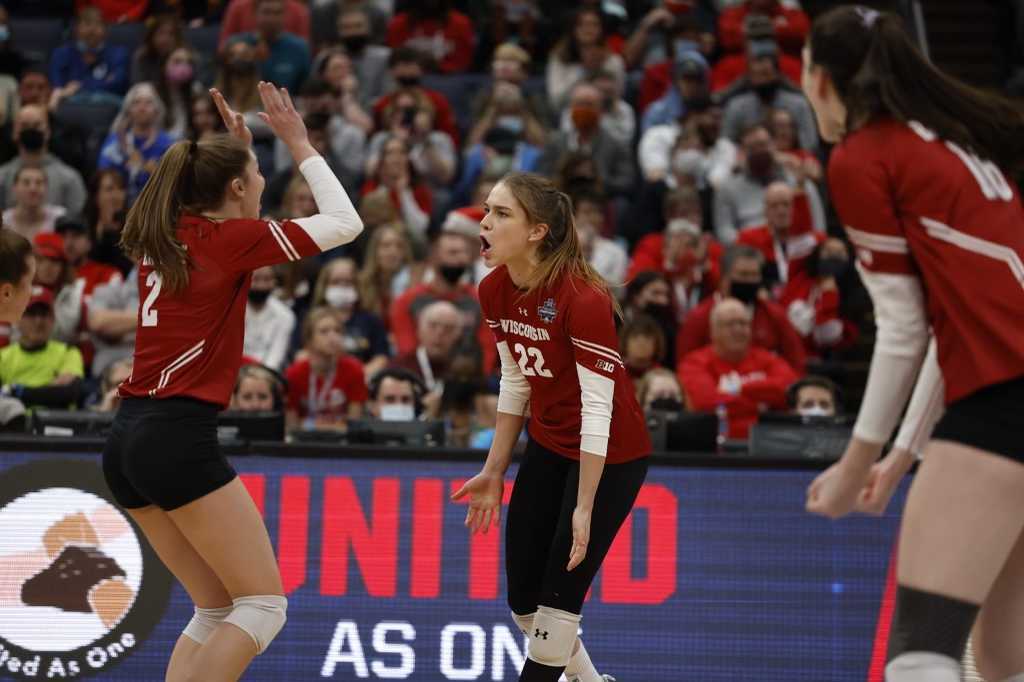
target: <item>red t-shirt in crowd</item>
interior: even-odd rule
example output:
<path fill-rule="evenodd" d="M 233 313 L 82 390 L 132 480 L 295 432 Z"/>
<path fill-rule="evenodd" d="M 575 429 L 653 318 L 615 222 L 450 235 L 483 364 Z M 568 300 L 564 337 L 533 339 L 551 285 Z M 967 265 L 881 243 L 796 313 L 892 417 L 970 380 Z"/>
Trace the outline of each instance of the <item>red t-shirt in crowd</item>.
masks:
<path fill-rule="evenodd" d="M 792 368 L 778 356 L 761 348 L 751 347 L 746 357 L 740 363 L 731 363 L 719 357 L 710 345 L 685 356 L 678 365 L 678 377 L 688 398 L 691 409 L 703 412 L 715 412 L 720 404 L 727 409 L 729 438 L 745 439 L 763 409 L 783 409 L 786 403 L 786 390 L 798 377 Z"/>
<path fill-rule="evenodd" d="M 310 361 L 305 359 L 294 362 L 284 374 L 288 384 L 287 409 L 297 412 L 300 418 L 346 418 L 350 403 L 364 403 L 368 398 L 368 392 L 362 364 L 356 359 L 347 355 L 342 355 L 338 359 L 334 370 L 326 376 L 315 375 L 312 371 Z"/>
<path fill-rule="evenodd" d="M 444 23 L 434 20 L 415 21 L 408 12 L 402 12 L 394 16 L 389 23 L 387 31 L 387 45 L 393 49 L 404 46 L 413 48 L 435 60 L 441 73 L 461 73 L 468 69 L 472 61 L 474 45 L 474 31 L 472 23 L 466 15 L 451 9 Z"/>

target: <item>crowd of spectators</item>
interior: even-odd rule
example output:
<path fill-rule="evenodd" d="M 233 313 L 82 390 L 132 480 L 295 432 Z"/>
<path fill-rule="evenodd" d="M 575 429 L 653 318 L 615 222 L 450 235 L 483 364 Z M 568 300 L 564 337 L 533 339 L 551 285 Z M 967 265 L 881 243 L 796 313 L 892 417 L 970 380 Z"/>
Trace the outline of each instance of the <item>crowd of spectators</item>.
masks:
<path fill-rule="evenodd" d="M 367 229 L 357 241 L 311 260 L 252 272 L 245 331 L 245 363 L 231 404 L 235 410 L 282 410 L 293 430 L 343 429 L 351 418 L 444 419 L 452 445 L 486 445 L 494 423 L 497 352 L 480 312 L 476 284 L 488 272 L 479 257 L 478 224 L 487 192 L 507 171 L 534 171 L 550 176 L 572 197 L 584 252 L 622 302 L 621 353 L 644 408 L 715 412 L 728 421 L 728 436 L 742 440 L 761 413 L 772 410 L 819 414 L 827 391 L 834 414 L 836 388 L 870 338 L 869 315 L 851 260 L 854 255 L 832 221 L 823 169 L 826 156 L 810 107 L 800 91 L 801 53 L 810 21 L 796 0 L 584 0 L 553 4 L 530 0 L 210 0 L 78 0 L 55 49 L 23 50 L 33 36 L 11 34 L 23 26 L 63 20 L 20 17 L 0 6 L 0 202 L 4 226 L 34 241 L 38 291 L 21 324 L 0 330 L 0 420 L 17 429 L 26 409 L 60 406 L 109 411 L 117 407 L 116 383 L 129 374 L 139 299 L 134 265 L 117 247 L 124 216 L 168 146 L 178 139 L 200 140 L 223 129 L 207 90 L 215 85 L 246 118 L 266 184 L 262 212 L 279 220 L 315 213 L 310 189 L 261 119 L 256 84 L 263 78 L 292 91 L 312 140 L 356 203 Z M 796 398 L 793 384 L 811 374 Z"/>

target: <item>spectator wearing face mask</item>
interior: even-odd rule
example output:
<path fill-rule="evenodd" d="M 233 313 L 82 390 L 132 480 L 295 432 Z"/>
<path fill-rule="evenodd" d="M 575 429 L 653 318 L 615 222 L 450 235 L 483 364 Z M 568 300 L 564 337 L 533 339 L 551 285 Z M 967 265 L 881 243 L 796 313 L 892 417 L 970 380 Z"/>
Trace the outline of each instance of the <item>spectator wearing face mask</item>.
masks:
<path fill-rule="evenodd" d="M 492 270 L 485 265 L 483 257 L 479 255 L 480 235 L 480 223 L 484 218 L 485 212 L 482 206 L 473 205 L 457 209 L 448 213 L 441 228 L 442 233 L 457 234 L 464 239 L 469 251 L 477 254 L 471 267 L 470 279 L 473 283 L 477 284 Z"/>
<path fill-rule="evenodd" d="M 296 321 L 295 314 L 283 302 L 272 296 L 278 280 L 272 266 L 265 266 L 253 271 L 246 307 L 243 354 L 276 371 L 281 371 L 284 367 Z"/>
<path fill-rule="evenodd" d="M 426 57 L 435 71 L 446 74 L 462 73 L 469 68 L 473 56 L 474 38 L 474 28 L 469 18 L 464 14 L 451 8 L 451 0 L 420 0 L 410 5 L 407 11 L 396 14 L 389 23 L 387 31 L 387 45 L 393 49 L 403 47 L 415 49 Z"/>
<path fill-rule="evenodd" d="M 427 306 L 439 300 L 453 304 L 460 313 L 463 321 L 460 331 L 467 343 L 478 343 L 484 354 L 484 368 L 492 368 L 496 357 L 496 351 L 490 331 L 485 322 L 478 301 L 475 286 L 462 281 L 474 257 L 461 234 L 441 233 L 436 239 L 432 249 L 432 269 L 426 282 L 409 288 L 406 292 L 392 302 L 390 313 L 391 322 L 390 327 L 398 354 L 414 353 L 418 345 L 416 335 L 418 318 Z"/>
<path fill-rule="evenodd" d="M 20 76 L 16 98 L 11 95 L 12 102 L 8 102 L 10 115 L 0 117 L 0 163 L 6 163 L 18 153 L 17 139 L 11 134 L 15 125 L 15 115 L 20 111 L 19 107 L 32 106 L 40 107 L 46 113 L 48 134 L 45 147 L 70 167 L 86 172 L 94 165 L 95 159 L 89 157 L 87 146 L 88 131 L 78 122 L 67 117 L 58 117 L 55 111 L 49 109 L 53 90 L 46 71 L 42 66 L 30 65 L 20 71 Z M 4 106 L 0 100 L 0 109 Z"/>
<path fill-rule="evenodd" d="M 362 363 L 367 378 L 371 377 L 388 364 L 390 350 L 386 329 L 383 322 L 377 315 L 362 308 L 360 304 L 360 294 L 357 284 L 358 272 L 355 261 L 349 258 L 336 258 L 327 262 L 321 269 L 312 294 L 312 306 L 317 307 L 326 306 L 336 312 L 343 325 L 343 345 L 345 352 Z"/>
<path fill-rule="evenodd" d="M 604 131 L 615 140 L 628 147 L 633 145 L 636 132 L 636 116 L 633 109 L 622 97 L 621 81 L 610 71 L 602 70 L 591 75 L 586 81 L 595 87 L 601 94 L 601 111 L 599 124 Z M 560 130 L 570 132 L 573 126 L 571 109 L 564 109 L 560 118 Z"/>
<path fill-rule="evenodd" d="M 158 77 L 154 81 L 159 98 L 166 105 L 162 126 L 172 136 L 179 139 L 186 136 L 188 129 L 191 104 L 195 96 L 203 92 L 203 88 L 197 77 L 196 66 L 196 56 L 189 48 L 182 46 L 174 49 L 161 64 L 162 68 Z"/>
<path fill-rule="evenodd" d="M 645 236 L 635 250 L 626 278 L 630 281 L 642 271 L 655 271 L 660 273 L 669 281 L 673 300 L 673 313 L 677 324 L 683 324 L 692 310 L 715 292 L 720 278 L 719 262 L 722 252 L 721 247 L 690 220 L 680 217 L 671 220 L 663 233 L 657 233 Z"/>
<path fill-rule="evenodd" d="M 657 322 L 664 339 L 665 356 L 664 362 L 670 366 L 675 362 L 676 334 L 678 326 L 675 316 L 670 282 L 663 273 L 652 271 L 642 271 L 630 279 L 626 287 L 623 315 L 624 325 L 638 317 L 645 316 Z"/>
<path fill-rule="evenodd" d="M 472 120 L 476 121 L 468 137 L 467 145 L 472 145 L 481 142 L 488 131 L 496 127 L 505 127 L 521 135 L 529 144 L 541 147 L 545 142 L 547 123 L 551 117 L 548 101 L 542 92 L 526 92 L 525 87 L 529 75 L 530 55 L 519 45 L 511 43 L 502 43 L 494 50 L 491 63 L 492 87 L 477 93 L 471 104 Z M 521 118 L 521 123 L 511 122 L 512 117 Z"/>
<path fill-rule="evenodd" d="M 645 181 L 649 183 L 664 182 L 669 189 L 683 184 L 693 184 L 700 187 L 716 186 L 732 173 L 736 163 L 737 147 L 731 140 L 718 135 L 720 110 L 709 98 L 692 100 L 686 114 L 679 120 L 671 123 L 652 126 L 642 135 L 638 149 L 638 161 Z M 680 183 L 680 175 L 691 175 L 695 180 L 691 183 Z"/>
<path fill-rule="evenodd" d="M 809 375 L 791 384 L 787 391 L 787 401 L 790 411 L 795 414 L 808 417 L 834 417 L 840 412 L 839 389 L 833 381 L 825 377 L 813 375 Z"/>
<path fill-rule="evenodd" d="M 621 355 L 628 375 L 635 382 L 639 381 L 648 371 L 663 364 L 665 355 L 665 338 L 660 326 L 657 321 L 646 315 L 637 315 L 623 325 L 619 333 Z"/>
<path fill-rule="evenodd" d="M 849 269 L 850 251 L 842 240 L 830 237 L 815 247 L 807 260 L 805 267 L 795 273 L 786 284 L 779 299 L 792 325 L 802 339 L 808 356 L 818 359 L 825 359 L 835 351 L 851 347 L 856 341 L 859 334 L 857 326 L 841 315 L 842 291 L 840 284 Z"/>
<path fill-rule="evenodd" d="M 632 191 L 635 175 L 631 148 L 623 144 L 600 126 L 602 93 L 590 83 L 580 83 L 573 88 L 569 103 L 572 126 L 570 131 L 559 131 L 552 136 L 538 164 L 538 172 L 550 175 L 554 173 L 560 159 L 571 153 L 588 154 L 593 160 L 597 174 L 602 178 L 605 190 L 612 196 L 626 196 Z"/>
<path fill-rule="evenodd" d="M 85 204 L 87 196 L 85 185 L 80 174 L 74 169 L 46 150 L 50 135 L 49 120 L 45 106 L 36 105 L 24 105 L 17 111 L 12 132 L 18 155 L 0 167 L 0 209 L 14 205 L 13 185 L 16 173 L 24 165 L 42 166 L 47 178 L 46 204 L 63 206 L 69 213 L 79 213 Z"/>
<path fill-rule="evenodd" d="M 777 60 L 780 73 L 787 80 L 787 85 L 796 86 L 801 82 L 802 65 L 799 53 L 792 55 L 780 51 L 774 35 L 774 25 L 769 18 L 761 15 L 748 16 L 743 26 L 745 43 L 743 51 L 723 55 L 713 66 L 711 78 L 711 91 L 727 98 L 748 85 L 749 64 L 753 60 L 773 55 Z"/>
<path fill-rule="evenodd" d="M 419 418 L 422 411 L 421 402 L 426 390 L 419 378 L 408 370 L 393 366 L 384 368 L 372 375 L 369 384 L 369 393 L 368 412 L 371 417 L 384 421 L 413 421 Z"/>
<path fill-rule="evenodd" d="M 374 43 L 370 11 L 374 8 L 358 3 L 341 6 L 337 3 L 331 3 L 327 8 L 337 8 L 337 19 L 329 21 L 324 25 L 332 28 L 336 28 L 338 39 L 351 60 L 359 83 L 359 100 L 369 105 L 385 94 L 389 80 L 389 61 L 392 51 L 387 47 Z"/>
<path fill-rule="evenodd" d="M 765 259 L 765 283 L 776 299 L 784 285 L 806 266 L 807 260 L 815 249 L 825 238 L 824 234 L 810 229 L 810 218 L 805 195 L 796 195 L 791 186 L 784 182 L 774 182 L 765 189 L 764 195 L 766 224 L 762 226 L 746 228 L 739 233 L 736 243 L 751 246 L 759 250 Z"/>
<path fill-rule="evenodd" d="M 169 55 L 177 48 L 184 45 L 183 28 L 180 18 L 174 12 L 150 16 L 145 22 L 146 31 L 141 44 L 132 56 L 131 69 L 131 83 L 146 82 L 153 82 L 159 80 L 163 68 Z"/>
<path fill-rule="evenodd" d="M 755 124 L 765 120 L 773 109 L 781 109 L 790 112 L 796 125 L 800 147 L 813 153 L 817 151 L 819 143 L 816 121 L 810 106 L 803 94 L 786 86 L 780 74 L 776 55 L 756 53 L 749 61 L 747 80 L 748 90 L 733 96 L 726 102 L 722 127 L 722 134 L 734 140 L 738 140 L 742 131 Z"/>
<path fill-rule="evenodd" d="M 394 99 L 401 93 L 411 94 L 417 101 L 422 97 L 428 98 L 435 110 L 434 127 L 448 134 L 455 144 L 459 144 L 459 134 L 453 111 L 446 97 L 437 91 L 423 87 L 421 83 L 424 73 L 421 57 L 416 51 L 408 48 L 397 48 L 391 54 L 389 60 L 389 74 L 396 87 L 393 91 L 380 97 L 373 106 L 374 116 L 378 129 L 387 129 L 389 114 L 394 105 Z"/>
<path fill-rule="evenodd" d="M 746 305 L 751 315 L 752 344 L 779 355 L 798 372 L 803 371 L 806 361 L 803 341 L 789 321 L 785 309 L 770 299 L 762 279 L 763 257 L 757 249 L 743 245 L 734 245 L 725 251 L 721 261 L 721 279 L 718 292 L 690 311 L 678 337 L 677 357 L 682 357 L 709 344 L 711 339 L 711 311 L 724 298 L 733 298 Z"/>
<path fill-rule="evenodd" d="M 676 374 L 671 370 L 661 367 L 655 367 L 644 373 L 637 386 L 638 403 L 645 412 L 653 410 L 664 412 L 678 413 L 685 409 L 685 397 Z"/>
<path fill-rule="evenodd" d="M 645 132 L 653 126 L 669 124 L 679 120 L 686 114 L 692 102 L 706 100 L 709 95 L 708 82 L 709 66 L 705 58 L 696 50 L 690 50 L 676 56 L 672 69 L 673 85 L 661 98 L 654 102 L 645 110 L 641 120 L 641 132 Z"/>
<path fill-rule="evenodd" d="M 797 201 L 805 201 L 810 215 L 810 224 L 813 230 L 824 233 L 826 226 L 823 203 L 815 185 L 806 178 L 791 175 L 776 157 L 774 142 L 768 130 L 762 124 L 755 124 L 746 129 L 740 138 L 741 153 L 738 159 L 740 168 L 716 189 L 713 200 L 714 210 L 714 227 L 716 236 L 723 245 L 729 245 L 735 241 L 740 230 L 765 224 L 765 205 L 764 194 L 767 187 L 777 181 L 784 181 L 794 189 Z"/>
<path fill-rule="evenodd" d="M 687 402 L 695 411 L 716 412 L 723 406 L 727 413 L 729 439 L 745 439 L 763 409 L 782 409 L 786 403 L 786 389 L 797 377 L 796 372 L 783 359 L 752 342 L 752 319 L 748 307 L 738 300 L 726 298 L 716 303 L 710 318 L 711 337 L 710 344 L 684 355 L 678 366 L 678 377 L 687 394 Z"/>
<path fill-rule="evenodd" d="M 55 89 L 56 101 L 78 94 L 115 101 L 125 93 L 129 84 L 129 55 L 127 49 L 121 46 L 106 43 L 107 27 L 101 11 L 97 7 L 86 6 L 78 14 L 74 28 L 75 41 L 55 49 L 50 59 L 50 80 Z"/>

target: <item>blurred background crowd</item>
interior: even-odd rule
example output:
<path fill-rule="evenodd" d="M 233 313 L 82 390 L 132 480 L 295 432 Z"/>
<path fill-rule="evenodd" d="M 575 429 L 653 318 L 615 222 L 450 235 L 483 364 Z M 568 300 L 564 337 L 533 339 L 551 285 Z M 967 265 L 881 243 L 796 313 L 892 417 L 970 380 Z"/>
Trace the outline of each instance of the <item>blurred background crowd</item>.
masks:
<path fill-rule="evenodd" d="M 232 403 L 237 410 L 280 410 L 297 432 L 342 429 L 353 418 L 444 420 L 448 445 L 486 447 L 492 433 L 498 385 L 494 344 L 480 313 L 475 286 L 487 272 L 478 255 L 482 202 L 498 178 L 512 170 L 545 173 L 573 198 L 577 228 L 589 259 L 622 300 L 621 354 L 645 410 L 716 414 L 722 435 L 741 440 L 767 410 L 829 416 L 856 408 L 873 342 L 870 306 L 853 266 L 854 256 L 830 208 L 824 170 L 828 155 L 800 86 L 802 50 L 814 14 L 832 3 L 789 0 L 581 0 L 547 4 L 536 0 L 14 0 L 0 3 L 0 200 L 4 227 L 33 240 L 38 261 L 34 298 L 22 322 L 0 330 L 1 423 L 22 430 L 33 407 L 113 411 L 117 384 L 129 375 L 139 300 L 134 267 L 117 246 L 125 214 L 167 147 L 178 139 L 198 140 L 223 129 L 207 90 L 214 85 L 247 118 L 266 185 L 262 212 L 279 220 L 315 214 L 312 193 L 259 116 L 259 79 L 290 89 L 312 138 L 355 202 L 367 227 L 359 240 L 314 259 L 253 272 L 246 319 L 245 360 Z"/>

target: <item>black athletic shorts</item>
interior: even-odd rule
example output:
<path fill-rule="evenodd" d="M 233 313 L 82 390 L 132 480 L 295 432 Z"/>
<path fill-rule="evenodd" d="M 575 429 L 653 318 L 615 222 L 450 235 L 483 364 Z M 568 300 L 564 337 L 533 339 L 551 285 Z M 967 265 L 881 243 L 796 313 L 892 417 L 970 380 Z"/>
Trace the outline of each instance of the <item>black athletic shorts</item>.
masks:
<path fill-rule="evenodd" d="M 595 495 L 587 552 L 583 562 L 571 572 L 566 570 L 572 543 L 572 516 L 576 505 L 580 464 L 547 449 L 530 438 L 518 471 L 506 517 L 506 570 L 509 607 L 520 616 L 534 612 L 540 604 L 579 615 L 588 590 L 619 529 L 631 511 L 648 469 L 648 456 L 619 464 L 606 464 Z"/>
<path fill-rule="evenodd" d="M 237 474 L 220 451 L 217 436 L 217 415 L 220 408 L 214 404 L 190 398 L 147 399 L 141 398 L 124 398 L 112 425 L 111 432 L 103 453 L 103 467 L 106 481 L 117 502 L 127 509 L 156 505 L 165 510 L 172 510 L 194 501 L 232 481 Z"/>
<path fill-rule="evenodd" d="M 984 387 L 948 405 L 944 414 L 935 427 L 932 438 L 936 440 L 948 440 L 1006 457 L 1024 464 L 1024 376 L 1009 381 Z"/>

